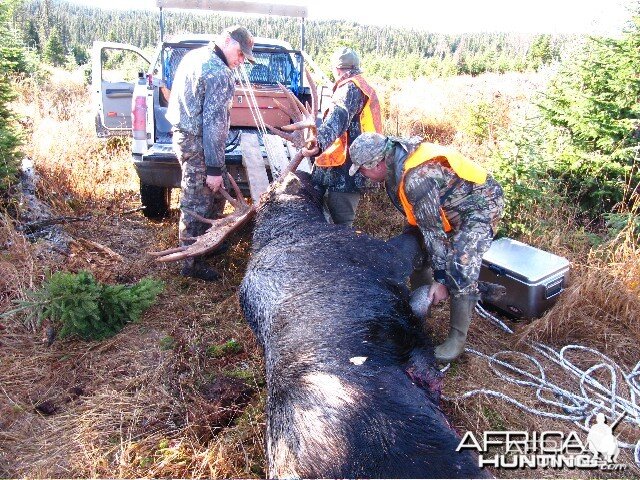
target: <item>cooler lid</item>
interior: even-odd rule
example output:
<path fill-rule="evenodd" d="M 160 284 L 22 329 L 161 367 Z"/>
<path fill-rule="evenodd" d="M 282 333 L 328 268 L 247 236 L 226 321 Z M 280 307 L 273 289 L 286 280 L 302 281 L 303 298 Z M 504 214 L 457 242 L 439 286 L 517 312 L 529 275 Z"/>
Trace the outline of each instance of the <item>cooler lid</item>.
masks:
<path fill-rule="evenodd" d="M 566 258 L 553 254 L 509 238 L 501 238 L 492 242 L 490 249 L 483 255 L 483 263 L 490 264 L 505 270 L 508 275 L 521 279 L 529 283 L 536 283 L 543 279 L 568 268 L 569 262 Z"/>

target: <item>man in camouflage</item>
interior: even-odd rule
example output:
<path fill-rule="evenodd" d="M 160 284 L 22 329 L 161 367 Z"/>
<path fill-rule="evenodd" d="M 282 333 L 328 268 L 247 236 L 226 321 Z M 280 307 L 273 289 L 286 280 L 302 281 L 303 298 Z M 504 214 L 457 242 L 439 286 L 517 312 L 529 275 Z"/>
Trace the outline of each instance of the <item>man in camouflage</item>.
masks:
<path fill-rule="evenodd" d="M 252 53 L 253 37 L 245 27 L 233 26 L 224 30 L 215 42 L 187 53 L 180 63 L 174 79 L 166 118 L 173 124 L 173 146 L 182 169 L 179 235 L 180 246 L 188 245 L 193 242 L 193 238 L 205 233 L 208 225 L 198 221 L 188 212 L 194 212 L 204 217 L 210 218 L 221 210 L 225 200 L 217 197 L 217 192 L 224 187 L 222 174 L 225 164 L 225 146 L 230 124 L 230 111 L 235 84 L 233 70 L 246 60 L 254 62 Z M 219 279 L 219 273 L 207 266 L 200 257 L 185 260 L 181 275 L 212 281 Z"/>
<path fill-rule="evenodd" d="M 324 120 L 317 133 L 317 144 L 320 155 L 316 158 L 312 172 L 312 180 L 315 187 L 325 194 L 325 206 L 333 223 L 352 226 L 365 178 L 359 174 L 353 176 L 347 175 L 351 164 L 348 155 L 348 146 L 364 131 L 362 120 L 365 112 L 372 116 L 376 131 L 381 131 L 381 124 L 378 101 L 374 91 L 361 76 L 359 56 L 351 48 L 341 47 L 334 52 L 331 62 L 336 80 L 332 97 L 332 104 L 325 116 Z M 322 162 L 329 154 L 330 147 L 339 142 L 345 134 L 346 141 L 343 149 L 334 148 L 333 162 Z"/>
<path fill-rule="evenodd" d="M 451 295 L 450 318 L 450 329 L 447 339 L 435 349 L 436 360 L 444 363 L 455 360 L 463 351 L 474 307 L 479 298 L 478 283 L 482 257 L 489 248 L 504 206 L 502 187 L 479 166 L 451 149 L 423 142 L 419 138 L 403 139 L 388 137 L 375 133 L 363 133 L 350 147 L 352 166 L 350 175 L 358 171 L 375 182 L 385 181 L 387 194 L 395 205 L 421 232 L 435 282 L 429 287 L 428 301 L 437 304 Z"/>

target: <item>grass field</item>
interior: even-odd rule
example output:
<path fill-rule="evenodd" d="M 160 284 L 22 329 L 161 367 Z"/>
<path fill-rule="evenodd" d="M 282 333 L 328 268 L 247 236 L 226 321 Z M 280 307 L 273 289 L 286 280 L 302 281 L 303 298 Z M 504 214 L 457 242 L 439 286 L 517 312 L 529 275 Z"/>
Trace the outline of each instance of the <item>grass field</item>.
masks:
<path fill-rule="evenodd" d="M 163 222 L 148 221 L 138 210 L 137 179 L 130 162 L 127 141 L 94 139 L 92 114 L 86 86 L 54 76 L 44 89 L 35 89 L 27 82 L 17 85 L 20 96 L 15 106 L 29 135 L 24 149 L 39 171 L 38 195 L 60 216 L 92 215 L 88 220 L 65 224 L 65 229 L 75 240 L 66 255 L 42 241 L 30 244 L 14 227 L 14 221 L 7 217 L 0 219 L 0 311 L 6 311 L 30 289 L 40 286 L 48 271 L 87 269 L 103 282 L 129 283 L 150 275 L 166 282 L 165 292 L 139 322 L 128 326 L 118 335 L 101 343 L 58 339 L 48 348 L 42 341 L 43 332 L 27 327 L 19 314 L 0 320 L 0 477 L 264 477 L 265 384 L 261 352 L 242 316 L 236 293 L 249 256 L 250 234 L 248 227 L 235 237 L 227 254 L 209 259 L 222 274 L 222 281 L 212 284 L 181 278 L 178 264 L 156 264 L 146 253 L 176 246 L 177 212 Z M 580 395 L 580 383 L 539 356 L 530 346 L 535 340 L 557 348 L 576 343 L 597 349 L 619 363 L 618 375 L 629 373 L 639 360 L 638 347 L 640 340 L 640 247 L 630 229 L 595 248 L 571 210 L 546 211 L 542 208 L 527 212 L 533 219 L 545 218 L 544 227 L 521 240 L 571 259 L 571 284 L 554 307 L 542 318 L 525 324 L 506 321 L 516 334 L 510 335 L 477 316 L 472 324 L 469 346 L 490 355 L 504 350 L 531 353 L 544 364 L 549 381 Z M 496 131 L 525 109 L 530 95 L 543 79 L 518 76 L 488 76 L 380 86 L 386 115 L 385 124 L 389 134 L 422 134 L 430 139 L 455 144 L 482 162 L 495 141 Z M 442 405 L 458 432 L 494 430 L 579 430 L 573 423 L 531 414 L 506 401 L 481 394 L 465 399 L 456 398 L 474 389 L 497 390 L 532 408 L 542 408 L 534 389 L 501 381 L 483 358 L 468 353 L 447 372 L 443 393 L 448 399 Z M 403 220 L 388 202 L 382 189 L 366 193 L 356 220 L 356 228 L 382 239 L 400 232 Z M 600 478 L 640 475 L 627 449 L 618 461 L 629 465 L 623 475 L 586 470 L 492 471 L 498 477 L 555 477 Z M 436 343 L 446 332 L 447 306 L 436 308 L 427 325 Z M 640 439 L 640 430 L 624 422 L 616 432 L 628 443 Z M 602 361 L 590 354 L 571 354 L 571 361 L 585 369 Z M 532 365 L 511 353 L 501 356 L 533 373 Z M 592 374 L 605 385 L 611 385 L 610 375 L 602 368 Z M 614 393 L 630 399 L 624 383 L 619 381 Z"/>

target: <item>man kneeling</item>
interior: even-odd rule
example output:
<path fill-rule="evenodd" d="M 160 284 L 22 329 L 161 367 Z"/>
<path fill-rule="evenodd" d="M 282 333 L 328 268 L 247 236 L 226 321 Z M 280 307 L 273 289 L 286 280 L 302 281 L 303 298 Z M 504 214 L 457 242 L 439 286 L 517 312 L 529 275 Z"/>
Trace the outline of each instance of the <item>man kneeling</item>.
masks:
<path fill-rule="evenodd" d="M 389 197 L 397 208 L 405 215 L 409 224 L 420 229 L 433 271 L 434 282 L 429 289 L 428 301 L 436 305 L 451 295 L 450 310 L 450 329 L 447 339 L 434 350 L 438 362 L 446 363 L 457 359 L 463 351 L 474 307 L 479 298 L 478 285 L 482 256 L 489 248 L 504 207 L 502 188 L 483 168 L 451 148 L 425 142 L 415 138 L 407 139 L 389 137 L 376 133 L 363 133 L 350 146 L 350 155 L 353 165 L 349 172 L 352 176 L 358 171 L 373 181 L 384 182 Z"/>

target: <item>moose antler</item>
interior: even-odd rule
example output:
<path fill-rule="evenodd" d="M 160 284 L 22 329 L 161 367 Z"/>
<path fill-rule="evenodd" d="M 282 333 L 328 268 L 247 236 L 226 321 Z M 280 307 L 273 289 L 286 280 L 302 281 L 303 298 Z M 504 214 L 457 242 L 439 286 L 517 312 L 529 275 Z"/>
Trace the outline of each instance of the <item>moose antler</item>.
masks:
<path fill-rule="evenodd" d="M 198 220 L 211 225 L 203 235 L 182 240 L 196 240 L 191 245 L 174 248 L 158 252 L 149 252 L 160 262 L 177 261 L 202 255 L 219 247 L 224 240 L 250 220 L 254 216 L 262 201 L 257 204 L 249 205 L 245 200 L 233 177 L 228 177 L 236 195 L 235 200 L 224 188 L 219 191 L 234 208 L 233 212 L 227 216 L 216 220 L 208 219 L 194 213 L 184 210 Z M 275 183 L 282 181 L 289 173 L 295 171 L 304 157 L 313 155 L 317 152 L 315 115 L 317 103 L 317 89 L 307 70 L 306 75 L 310 85 L 312 104 L 305 107 L 289 90 L 279 84 L 289 101 L 288 108 L 278 102 L 279 107 L 288 114 L 295 123 L 281 127 L 295 133 L 288 133 L 269 126 L 270 130 L 281 137 L 293 143 L 299 150 L 288 165 L 281 173 L 279 178 Z"/>
<path fill-rule="evenodd" d="M 310 87 L 312 103 L 303 105 L 294 94 L 280 83 L 277 84 L 281 90 L 289 101 L 289 105 L 284 105 L 274 98 L 274 103 L 292 119 L 294 123 L 283 126 L 279 129 L 270 125 L 266 125 L 271 132 L 290 142 L 296 147 L 304 152 L 304 156 L 310 156 L 314 154 L 315 147 L 317 146 L 317 135 L 316 116 L 318 100 L 316 85 L 307 69 L 305 69 L 305 75 Z"/>
<path fill-rule="evenodd" d="M 158 252 L 149 252 L 152 256 L 156 257 L 156 261 L 163 262 L 176 261 L 204 254 L 219 247 L 225 239 L 247 222 L 254 215 L 256 210 L 256 206 L 247 204 L 235 180 L 229 175 L 229 180 L 236 194 L 235 200 L 225 189 L 218 190 L 234 208 L 233 212 L 227 216 L 214 220 L 208 219 L 188 210 L 183 211 L 191 215 L 200 221 L 211 225 L 204 234 L 197 237 L 184 238 L 181 240 L 195 240 L 195 242 L 187 246 L 178 247 Z"/>

